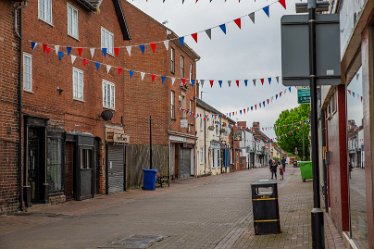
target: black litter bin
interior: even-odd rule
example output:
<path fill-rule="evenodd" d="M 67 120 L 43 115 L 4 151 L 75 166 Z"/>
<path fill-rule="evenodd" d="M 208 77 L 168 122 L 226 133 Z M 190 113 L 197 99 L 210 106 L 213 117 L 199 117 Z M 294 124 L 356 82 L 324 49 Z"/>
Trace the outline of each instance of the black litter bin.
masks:
<path fill-rule="evenodd" d="M 278 199 L 278 195 L 277 182 L 270 180 L 259 180 L 251 185 L 252 195 L 253 211 L 253 215 L 255 234 L 257 235 L 272 234 L 276 234 L 281 232 L 280 225 L 279 208 Z"/>

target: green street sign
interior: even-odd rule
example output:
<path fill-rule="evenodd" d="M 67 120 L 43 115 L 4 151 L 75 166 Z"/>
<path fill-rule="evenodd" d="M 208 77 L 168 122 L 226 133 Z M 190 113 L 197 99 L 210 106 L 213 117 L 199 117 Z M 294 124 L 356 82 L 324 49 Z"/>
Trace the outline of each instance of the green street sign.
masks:
<path fill-rule="evenodd" d="M 300 89 L 299 87 L 298 92 L 298 103 L 301 104 L 306 104 L 310 103 L 310 89 L 308 88 L 302 88 Z"/>

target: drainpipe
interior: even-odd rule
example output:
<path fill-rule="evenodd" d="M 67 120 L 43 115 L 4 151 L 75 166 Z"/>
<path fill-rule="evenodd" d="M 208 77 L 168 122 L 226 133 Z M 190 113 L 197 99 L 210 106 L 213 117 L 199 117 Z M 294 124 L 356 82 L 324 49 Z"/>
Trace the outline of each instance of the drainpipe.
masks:
<path fill-rule="evenodd" d="M 24 211 L 25 209 L 23 201 L 23 182 L 22 159 L 22 116 L 23 118 L 22 111 L 22 78 L 21 74 L 22 70 L 22 13 L 21 8 L 25 8 L 27 3 L 26 1 L 22 3 L 16 3 L 14 6 L 14 31 L 15 35 L 19 38 L 19 56 L 18 71 L 17 102 L 18 105 L 17 108 L 18 115 L 18 140 L 17 161 L 17 165 L 19 174 L 18 175 L 19 189 L 20 195 L 19 194 L 20 207 L 20 211 Z M 18 31 L 17 26 L 20 26 Z"/>

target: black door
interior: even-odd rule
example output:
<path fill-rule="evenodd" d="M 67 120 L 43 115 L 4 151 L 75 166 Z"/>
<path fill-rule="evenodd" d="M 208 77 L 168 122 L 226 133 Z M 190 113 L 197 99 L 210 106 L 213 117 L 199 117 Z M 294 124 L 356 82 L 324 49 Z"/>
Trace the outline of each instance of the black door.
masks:
<path fill-rule="evenodd" d="M 42 201 L 44 196 L 43 193 L 44 172 L 42 156 L 43 156 L 42 151 L 42 141 L 44 141 L 42 136 L 42 132 L 37 128 L 31 128 L 30 126 L 28 133 L 28 154 L 27 152 L 28 158 L 28 178 L 29 184 L 31 188 L 31 202 L 38 202 Z"/>
<path fill-rule="evenodd" d="M 64 176 L 64 193 L 66 197 L 66 200 L 72 200 L 74 196 L 74 174 L 73 170 L 74 162 L 74 148 L 75 144 L 73 143 L 67 142 L 65 145 L 65 155 Z"/>

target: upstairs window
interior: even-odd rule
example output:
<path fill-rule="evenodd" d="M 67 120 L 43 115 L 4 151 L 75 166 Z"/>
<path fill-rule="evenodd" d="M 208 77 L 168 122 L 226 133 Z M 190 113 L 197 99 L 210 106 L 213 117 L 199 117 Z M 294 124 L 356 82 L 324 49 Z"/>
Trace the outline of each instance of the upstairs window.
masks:
<path fill-rule="evenodd" d="M 79 38 L 78 25 L 78 10 L 70 4 L 68 2 L 67 7 L 68 31 L 68 35 L 69 35 L 77 39 Z"/>
<path fill-rule="evenodd" d="M 114 55 L 114 37 L 113 33 L 112 33 L 104 28 L 101 28 L 101 48 L 107 48 L 107 53 L 111 55 Z"/>
<path fill-rule="evenodd" d="M 84 99 L 84 93 L 83 95 L 84 89 L 84 76 L 83 71 L 76 68 L 73 68 L 73 99 L 83 101 Z"/>
<path fill-rule="evenodd" d="M 171 118 L 174 119 L 175 119 L 175 92 L 173 91 L 171 91 Z"/>
<path fill-rule="evenodd" d="M 115 85 L 109 81 L 103 80 L 103 85 L 102 83 L 103 91 L 103 107 L 111 109 L 115 109 Z"/>
<path fill-rule="evenodd" d="M 31 55 L 27 53 L 23 53 L 23 89 L 26 91 L 32 91 L 32 57 Z"/>
<path fill-rule="evenodd" d="M 190 64 L 190 76 L 189 74 L 190 78 L 191 83 L 193 79 L 193 66 L 194 65 Z"/>
<path fill-rule="evenodd" d="M 175 52 L 174 48 L 171 48 L 171 73 L 175 74 Z"/>
<path fill-rule="evenodd" d="M 185 70 L 184 63 L 184 57 L 182 56 L 180 56 L 180 74 L 182 78 L 185 76 L 184 70 L 185 72 L 184 68 Z"/>
<path fill-rule="evenodd" d="M 38 0 L 38 17 L 39 19 L 44 21 L 48 23 L 48 24 L 52 24 L 52 0 Z"/>

